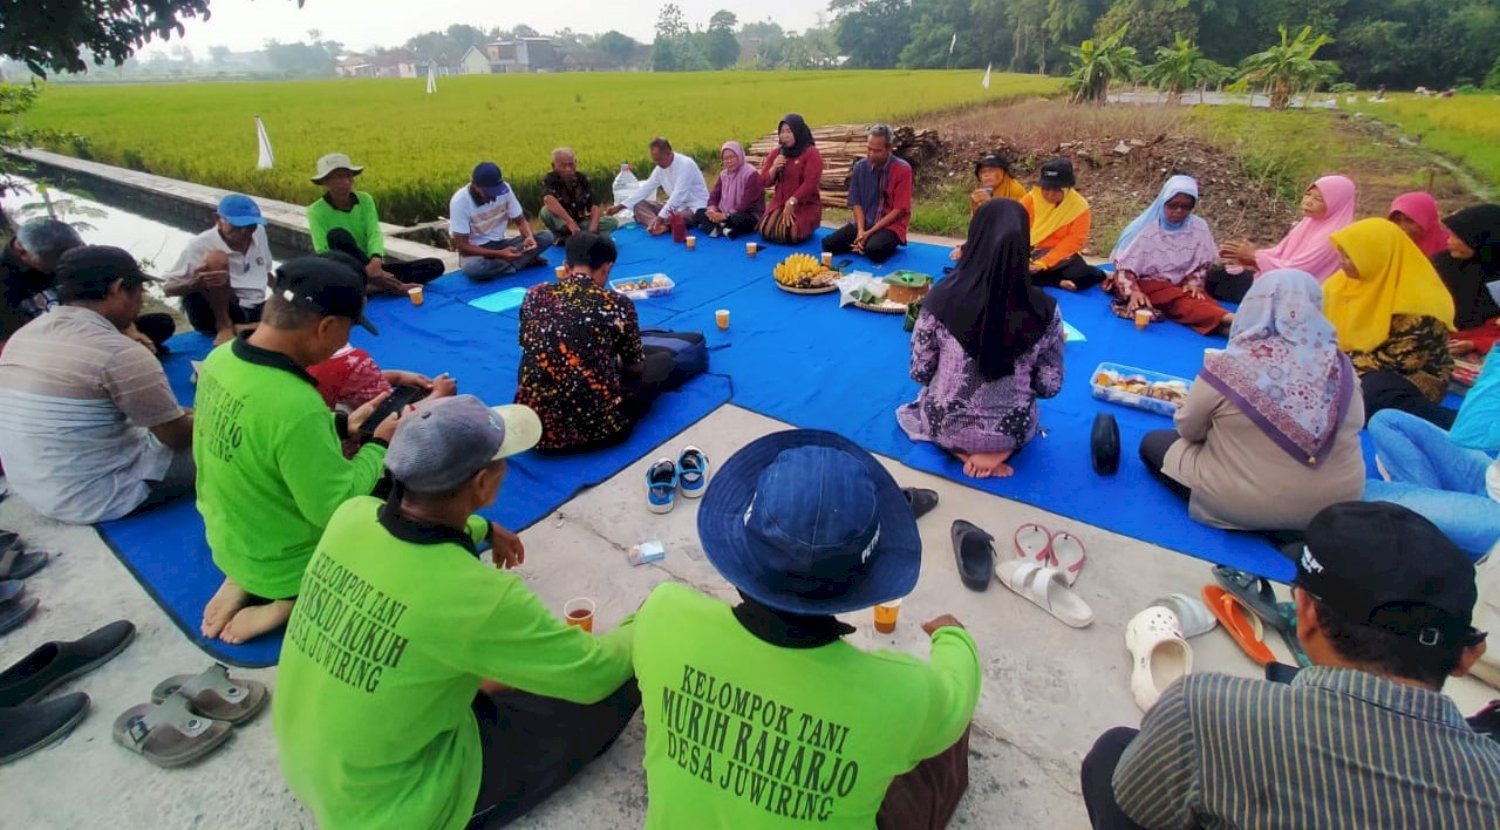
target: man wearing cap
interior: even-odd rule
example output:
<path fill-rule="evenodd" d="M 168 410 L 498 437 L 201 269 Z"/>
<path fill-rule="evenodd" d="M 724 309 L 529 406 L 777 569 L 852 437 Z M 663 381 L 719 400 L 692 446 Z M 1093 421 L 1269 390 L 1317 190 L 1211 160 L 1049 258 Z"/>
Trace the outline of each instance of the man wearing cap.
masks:
<path fill-rule="evenodd" d="M 834 433 L 793 429 L 752 441 L 727 461 L 709 487 L 698 514 L 698 535 L 709 562 L 739 591 L 740 603 L 732 606 L 673 581 L 658 585 L 635 616 L 634 662 L 646 724 L 647 828 L 795 828 L 815 826 L 844 830 L 944 828 L 967 786 L 967 731 L 980 693 L 981 668 L 975 644 L 958 620 L 943 614 L 922 627 L 931 637 L 930 663 L 893 651 L 864 652 L 842 639 L 856 630 L 835 617 L 905 597 L 916 587 L 922 549 L 913 513 L 901 489 L 875 457 Z"/>
<path fill-rule="evenodd" d="M 347 344 L 354 324 L 379 333 L 364 316 L 364 276 L 353 262 L 337 256 L 297 257 L 280 268 L 260 326 L 209 353 L 199 372 L 194 439 L 198 500 L 212 557 L 227 579 L 204 610 L 203 635 L 237 644 L 280 627 L 290 614 L 308 560 L 332 513 L 348 498 L 370 493 L 380 477 L 386 444 L 395 428 L 396 415 L 374 425 L 366 422 L 387 395 L 381 395 L 344 417 L 330 412 L 306 368 L 326 360 Z M 368 440 L 346 460 L 340 441 L 355 434 Z"/>
<path fill-rule="evenodd" d="M 894 132 L 887 124 L 875 124 L 868 130 L 866 158 L 857 161 L 851 171 L 849 182 L 848 205 L 853 215 L 852 221 L 824 238 L 821 249 L 836 255 L 854 253 L 863 255 L 876 263 L 882 263 L 895 254 L 899 247 L 906 244 L 912 205 L 913 172 L 909 163 L 894 155 Z"/>
<path fill-rule="evenodd" d="M 449 219 L 453 247 L 459 253 L 462 271 L 476 281 L 485 281 L 512 274 L 531 266 L 548 264 L 542 255 L 553 243 L 552 234 L 545 230 L 534 234 L 516 194 L 503 179 L 500 167 L 492 162 L 482 162 L 474 168 L 470 183 L 456 191 L 450 202 Z M 511 221 L 515 223 L 520 236 L 507 237 Z"/>
<path fill-rule="evenodd" d="M 161 365 L 146 348 L 124 334 L 141 313 L 147 277 L 130 254 L 112 246 L 82 246 L 66 252 L 58 261 L 54 289 L 61 305 L 23 326 L 8 342 L 0 361 L 0 453 L 11 488 L 38 511 L 58 521 L 85 524 L 115 519 L 193 492 L 194 470 L 190 447 L 195 419 L 177 403 Z"/>
<path fill-rule="evenodd" d="M 165 285 L 166 295 L 182 298 L 182 309 L 192 327 L 202 334 L 215 336 L 217 345 L 232 338 L 236 327 L 255 323 L 260 320 L 271 272 L 272 258 L 259 206 L 247 195 L 232 193 L 220 199 L 215 227 L 198 234 L 188 244 L 169 274 Z"/>
<path fill-rule="evenodd" d="M 307 207 L 309 230 L 315 252 L 324 253 L 329 250 L 342 251 L 363 264 L 370 292 L 405 295 L 414 285 L 423 284 L 443 275 L 445 268 L 440 259 L 427 258 L 406 262 L 386 262 L 383 233 L 374 199 L 368 192 L 354 190 L 354 179 L 362 173 L 364 167 L 354 165 L 346 154 L 330 153 L 318 159 L 312 183 L 325 188 L 325 195 Z"/>
<path fill-rule="evenodd" d="M 557 618 L 512 570 L 525 560 L 519 537 L 475 513 L 494 504 L 506 470 L 506 458 L 534 446 L 542 429 L 535 413 L 522 406 L 488 407 L 470 394 L 419 404 L 396 430 L 385 463 L 396 484 L 387 501 L 364 495 L 347 501 L 332 517 L 307 570 L 282 650 L 274 717 L 281 767 L 291 790 L 311 809 L 324 829 L 501 827 L 539 804 L 613 743 L 640 704 L 630 667 L 631 620 L 598 638 Z M 493 568 L 479 558 L 486 541 L 492 550 Z M 354 637 L 344 633 L 356 619 Z"/>
<path fill-rule="evenodd" d="M 1404 507 L 1378 502 L 1333 504 L 1312 519 L 1303 543 L 1288 553 L 1297 561 L 1293 592 L 1298 637 L 1313 664 L 1285 684 L 1209 673 L 1189 675 L 1167 689 L 1145 718 L 1139 732 L 1121 727 L 1104 734 L 1082 763 L 1083 794 L 1094 828 L 1298 827 L 1425 828 L 1500 828 L 1500 746 L 1475 732 L 1441 689 L 1447 677 L 1464 675 L 1485 650 L 1484 634 L 1470 627 L 1476 594 L 1474 565 L 1434 525 Z"/>
<path fill-rule="evenodd" d="M 654 352 L 648 356 L 643 348 L 636 309 L 630 299 L 606 287 L 617 254 L 614 242 L 586 231 L 570 237 L 566 246 L 567 274 L 559 280 L 539 283 L 528 289 L 519 313 L 521 358 L 516 402 L 536 410 L 544 427 L 539 446 L 551 452 L 580 452 L 618 443 L 628 436 L 635 422 L 646 413 L 675 365 L 669 352 Z"/>
<path fill-rule="evenodd" d="M 624 210 L 632 210 L 635 221 L 655 236 L 666 232 L 673 217 L 677 217 L 690 224 L 697 211 L 706 208 L 710 193 L 701 171 L 695 160 L 684 154 L 676 153 L 666 138 L 656 137 L 649 144 L 650 155 L 655 166 L 649 177 L 624 201 L 609 208 L 606 212 L 612 216 Z M 665 202 L 656 201 L 658 190 L 664 190 L 668 196 Z"/>
<path fill-rule="evenodd" d="M 561 239 L 586 230 L 607 237 L 619 226 L 615 218 L 602 216 L 603 208 L 594 201 L 588 177 L 578 171 L 576 155 L 571 148 L 561 147 L 552 151 L 551 162 L 552 169 L 543 179 L 543 207 L 538 216 L 545 226 Z"/>

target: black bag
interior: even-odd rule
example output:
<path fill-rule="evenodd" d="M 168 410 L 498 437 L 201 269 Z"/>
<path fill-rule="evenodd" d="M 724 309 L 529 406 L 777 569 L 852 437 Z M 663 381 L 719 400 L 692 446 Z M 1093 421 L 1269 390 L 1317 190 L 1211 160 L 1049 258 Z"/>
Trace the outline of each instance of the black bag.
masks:
<path fill-rule="evenodd" d="M 663 389 L 674 389 L 708 369 L 709 363 L 708 351 L 704 335 L 700 332 L 673 331 L 656 329 L 645 329 L 640 332 L 644 351 L 662 350 L 670 353 L 673 363 L 671 374 L 661 385 Z"/>

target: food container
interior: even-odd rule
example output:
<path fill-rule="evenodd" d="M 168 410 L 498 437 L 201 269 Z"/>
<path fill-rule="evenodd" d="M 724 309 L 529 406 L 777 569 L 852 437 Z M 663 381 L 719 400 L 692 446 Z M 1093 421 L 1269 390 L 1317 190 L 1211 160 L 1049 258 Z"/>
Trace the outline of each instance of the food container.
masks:
<path fill-rule="evenodd" d="M 1091 377 L 1092 395 L 1097 399 L 1119 404 L 1169 417 L 1174 415 L 1189 392 L 1192 382 L 1178 377 L 1105 361 L 1095 369 Z"/>
<path fill-rule="evenodd" d="M 902 270 L 894 272 L 883 279 L 888 288 L 886 298 L 892 301 L 905 305 L 921 300 L 929 291 L 932 280 L 929 275 L 918 272 Z"/>
<path fill-rule="evenodd" d="M 642 300 L 661 296 L 672 293 L 675 287 L 675 283 L 663 273 L 655 273 L 642 276 L 612 280 L 608 283 L 611 289 L 634 300 Z"/>

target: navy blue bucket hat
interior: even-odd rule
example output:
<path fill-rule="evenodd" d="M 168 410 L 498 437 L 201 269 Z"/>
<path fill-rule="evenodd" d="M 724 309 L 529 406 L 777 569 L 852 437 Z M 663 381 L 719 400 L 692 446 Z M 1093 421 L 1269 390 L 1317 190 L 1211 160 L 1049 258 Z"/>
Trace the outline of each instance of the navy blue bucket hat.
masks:
<path fill-rule="evenodd" d="M 772 608 L 799 615 L 829 615 L 859 610 L 906 596 L 916 586 L 921 562 L 921 542 L 915 519 L 899 485 L 871 454 L 834 432 L 793 430 L 769 434 L 747 445 L 726 461 L 714 478 L 698 512 L 698 532 L 707 557 L 722 576 L 749 597 Z"/>

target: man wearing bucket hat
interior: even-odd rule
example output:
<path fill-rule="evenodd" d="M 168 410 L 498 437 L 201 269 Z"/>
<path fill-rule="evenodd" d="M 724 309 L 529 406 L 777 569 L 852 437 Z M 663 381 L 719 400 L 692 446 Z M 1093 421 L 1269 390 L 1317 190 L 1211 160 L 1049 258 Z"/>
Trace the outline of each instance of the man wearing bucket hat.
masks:
<path fill-rule="evenodd" d="M 1167 689 L 1145 718 L 1140 731 L 1120 727 L 1103 735 L 1083 762 L 1081 785 L 1094 828 L 1281 827 L 1500 828 L 1500 745 L 1475 732 L 1441 689 L 1447 676 L 1463 675 L 1483 653 L 1485 635 L 1470 627 L 1476 598 L 1474 565 L 1432 523 L 1390 502 L 1332 504 L 1312 519 L 1302 543 L 1287 551 L 1297 564 L 1293 590 L 1298 637 L 1313 664 L 1285 684 L 1209 673 L 1189 675 Z"/>
<path fill-rule="evenodd" d="M 511 569 L 523 563 L 525 551 L 518 536 L 474 513 L 494 504 L 509 457 L 533 447 L 542 433 L 538 415 L 522 405 L 490 408 L 471 395 L 421 403 L 400 420 L 384 463 L 397 484 L 387 500 L 358 496 L 337 509 L 309 565 L 283 647 L 273 716 L 282 770 L 291 789 L 311 809 L 323 829 L 501 827 L 543 801 L 613 743 L 640 704 L 630 667 L 632 627 L 628 621 L 600 638 L 564 625 Z M 341 633 L 356 616 L 363 631 L 354 640 Z M 479 548 L 489 541 L 496 568 L 479 560 Z M 373 649 L 347 645 L 371 640 L 381 644 Z"/>
<path fill-rule="evenodd" d="M 232 338 L 236 327 L 257 323 L 263 310 L 273 262 L 261 212 L 254 200 L 244 194 L 232 193 L 224 196 L 218 204 L 215 226 L 195 236 L 188 244 L 167 277 L 165 291 L 167 295 L 182 298 L 182 310 L 195 331 L 216 337 L 216 345 Z"/>
<path fill-rule="evenodd" d="M 319 158 L 311 182 L 326 189 L 324 195 L 306 208 L 313 249 L 318 253 L 335 250 L 344 252 L 363 264 L 370 292 L 405 295 L 409 289 L 441 276 L 445 270 L 441 259 L 427 258 L 406 262 L 386 262 L 384 240 L 375 201 L 368 192 L 354 190 L 354 180 L 365 168 L 354 164 L 344 153 L 330 153 Z"/>
<path fill-rule="evenodd" d="M 945 827 L 967 786 L 967 731 L 979 696 L 981 669 L 974 641 L 957 621 L 946 614 L 922 626 L 932 637 L 930 663 L 897 652 L 863 652 L 842 639 L 855 630 L 833 616 L 900 599 L 916 586 L 922 551 L 913 513 L 901 489 L 873 456 L 834 433 L 793 429 L 764 436 L 741 449 L 725 463 L 709 488 L 698 513 L 699 537 L 708 560 L 738 591 L 742 601 L 734 607 L 671 581 L 657 587 L 636 614 L 634 664 L 646 718 L 647 828 L 790 828 L 799 827 L 924 829 Z"/>
<path fill-rule="evenodd" d="M 501 168 L 493 162 L 482 162 L 473 169 L 470 183 L 459 189 L 450 200 L 449 219 L 453 247 L 460 255 L 461 268 L 472 280 L 485 281 L 512 274 L 531 266 L 548 264 L 542 254 L 554 243 L 550 231 L 533 232 L 519 200 L 511 187 L 504 181 Z M 507 236 L 511 221 L 516 224 L 519 236 Z"/>
<path fill-rule="evenodd" d="M 280 627 L 293 609 L 306 564 L 330 516 L 347 498 L 370 493 L 380 477 L 386 444 L 395 428 L 395 415 L 374 426 L 365 423 L 388 395 L 381 395 L 344 417 L 330 412 L 306 368 L 326 360 L 347 344 L 354 324 L 379 333 L 364 315 L 364 276 L 354 262 L 342 257 L 307 256 L 291 260 L 280 268 L 260 327 L 211 352 L 199 371 L 193 437 L 199 508 L 213 560 L 227 578 L 204 610 L 203 635 L 236 644 Z M 346 460 L 340 441 L 353 434 L 371 438 Z"/>

